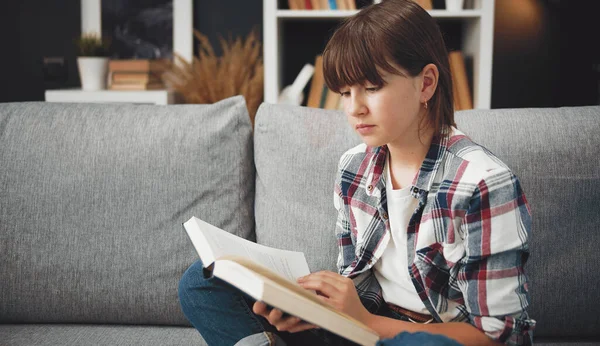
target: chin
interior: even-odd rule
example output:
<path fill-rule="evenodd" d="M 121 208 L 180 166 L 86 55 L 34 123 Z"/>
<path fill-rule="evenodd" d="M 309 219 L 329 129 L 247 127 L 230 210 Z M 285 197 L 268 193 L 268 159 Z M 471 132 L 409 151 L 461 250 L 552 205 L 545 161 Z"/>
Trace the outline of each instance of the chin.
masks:
<path fill-rule="evenodd" d="M 381 139 L 365 137 L 361 137 L 363 143 L 370 147 L 377 147 L 382 146 L 386 144 L 385 142 L 380 140 Z"/>

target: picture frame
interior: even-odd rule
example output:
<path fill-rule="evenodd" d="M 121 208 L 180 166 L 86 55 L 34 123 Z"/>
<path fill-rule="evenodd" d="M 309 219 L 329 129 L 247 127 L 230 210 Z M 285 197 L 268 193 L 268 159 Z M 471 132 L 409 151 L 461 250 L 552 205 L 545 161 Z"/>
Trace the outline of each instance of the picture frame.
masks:
<path fill-rule="evenodd" d="M 173 0 L 173 53 L 178 55 L 188 62 L 191 62 L 193 58 L 193 0 Z M 102 0 L 81 0 L 81 33 L 94 32 L 101 36 L 102 32 Z"/>

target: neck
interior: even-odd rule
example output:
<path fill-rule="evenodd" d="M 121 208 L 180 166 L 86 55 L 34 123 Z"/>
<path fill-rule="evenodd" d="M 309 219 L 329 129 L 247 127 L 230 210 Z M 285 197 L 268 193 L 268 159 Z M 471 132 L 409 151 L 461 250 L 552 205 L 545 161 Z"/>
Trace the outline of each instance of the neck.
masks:
<path fill-rule="evenodd" d="M 415 138 L 410 139 L 406 139 L 401 143 L 388 143 L 389 155 L 389 167 L 394 189 L 398 189 L 411 184 L 415 176 L 421 167 L 422 163 L 426 156 L 431 144 L 433 136 L 433 131 L 428 129 L 419 133 L 415 133 Z"/>
<path fill-rule="evenodd" d="M 388 143 L 388 147 L 390 156 L 390 161 L 397 167 L 403 166 L 404 167 L 415 167 L 420 168 L 421 165 L 430 147 L 433 136 L 433 131 L 429 129 L 415 134 L 414 138 L 407 138 L 401 143 Z"/>

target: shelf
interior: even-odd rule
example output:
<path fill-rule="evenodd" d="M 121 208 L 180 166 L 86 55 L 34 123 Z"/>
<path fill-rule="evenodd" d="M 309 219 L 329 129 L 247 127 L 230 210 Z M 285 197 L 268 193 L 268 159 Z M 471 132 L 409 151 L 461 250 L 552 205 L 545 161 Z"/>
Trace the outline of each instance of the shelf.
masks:
<path fill-rule="evenodd" d="M 337 21 L 356 14 L 359 10 L 290 10 L 285 7 L 285 2 L 281 0 L 263 0 L 263 62 L 265 67 L 264 84 L 265 103 L 277 103 L 279 94 L 284 87 L 290 84 L 305 64 L 314 64 L 315 55 L 321 53 L 326 39 L 331 33 Z M 441 27 L 458 28 L 450 37 L 444 39 L 451 43 L 452 50 L 460 50 L 465 58 L 474 109 L 489 109 L 491 105 L 491 96 L 495 0 L 469 0 L 469 9 L 453 11 L 442 9 L 428 10 L 429 14 L 438 21 Z M 383 0 L 372 0 L 372 3 L 379 3 Z"/>
<path fill-rule="evenodd" d="M 45 102 L 89 103 L 127 103 L 146 104 L 165 105 L 174 103 L 174 92 L 167 90 L 146 90 L 124 91 L 110 90 L 88 91 L 84 91 L 80 89 L 60 89 L 56 90 L 46 90 L 45 95 Z"/>
<path fill-rule="evenodd" d="M 278 19 L 327 19 L 329 18 L 336 19 L 348 17 L 358 13 L 358 10 L 277 10 L 276 15 Z M 479 18 L 483 15 L 481 10 L 464 10 L 458 11 L 436 10 L 429 10 L 429 14 L 434 18 L 462 19 L 475 18 Z"/>

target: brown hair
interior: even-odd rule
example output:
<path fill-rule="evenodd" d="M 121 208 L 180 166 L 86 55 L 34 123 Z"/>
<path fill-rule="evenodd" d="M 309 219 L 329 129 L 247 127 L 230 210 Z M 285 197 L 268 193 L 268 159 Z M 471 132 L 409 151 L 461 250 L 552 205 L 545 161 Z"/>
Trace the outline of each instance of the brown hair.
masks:
<path fill-rule="evenodd" d="M 427 64 L 431 63 L 437 66 L 439 73 L 438 85 L 434 94 L 428 102 L 427 126 L 434 128 L 434 135 L 440 135 L 446 132 L 449 126 L 455 126 L 452 84 L 448 59 L 448 55 L 442 35 L 436 22 L 425 10 L 412 0 L 385 0 L 378 4 L 374 4 L 364 8 L 355 15 L 346 19 L 340 24 L 327 44 L 323 54 L 323 65 L 325 81 L 329 89 L 336 92 L 346 86 L 369 83 L 375 86 L 384 86 L 384 81 L 377 69 L 379 68 L 389 73 L 405 75 L 389 63 L 392 62 L 406 70 L 411 77 L 417 76 Z"/>

